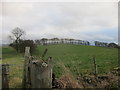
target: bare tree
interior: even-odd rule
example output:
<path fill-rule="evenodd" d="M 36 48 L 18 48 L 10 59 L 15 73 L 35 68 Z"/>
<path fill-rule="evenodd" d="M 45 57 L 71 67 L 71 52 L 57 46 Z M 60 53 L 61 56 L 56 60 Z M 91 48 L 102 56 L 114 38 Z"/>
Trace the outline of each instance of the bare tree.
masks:
<path fill-rule="evenodd" d="M 17 52 L 19 51 L 19 44 L 22 36 L 25 35 L 25 31 L 17 27 L 14 29 L 13 29 L 11 33 L 12 35 L 9 36 L 10 39 L 14 41 L 13 42 L 15 45 Z"/>

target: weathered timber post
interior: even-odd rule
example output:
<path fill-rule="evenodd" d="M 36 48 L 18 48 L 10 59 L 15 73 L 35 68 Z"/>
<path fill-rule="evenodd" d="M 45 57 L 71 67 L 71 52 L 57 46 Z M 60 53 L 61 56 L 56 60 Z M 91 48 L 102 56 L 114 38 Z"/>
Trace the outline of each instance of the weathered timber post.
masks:
<path fill-rule="evenodd" d="M 7 64 L 3 64 L 2 67 L 2 88 L 9 88 L 9 77 L 8 79 L 9 71 L 9 65 Z"/>
<path fill-rule="evenodd" d="M 46 48 L 42 56 L 42 60 L 46 54 L 48 50 L 47 48 Z"/>
<path fill-rule="evenodd" d="M 0 90 L 2 90 L 2 64 L 0 64 Z"/>
<path fill-rule="evenodd" d="M 26 47 L 25 49 L 25 53 L 24 58 L 25 56 L 24 67 L 23 76 L 22 87 L 25 88 L 27 87 L 28 79 L 28 67 L 30 54 L 30 47 Z"/>
<path fill-rule="evenodd" d="M 97 76 L 98 73 L 96 61 L 96 57 L 94 56 L 93 57 L 94 68 L 94 74 Z"/>
<path fill-rule="evenodd" d="M 31 63 L 31 88 L 52 88 L 52 58 L 50 57 L 46 62 L 38 60 L 33 60 Z"/>

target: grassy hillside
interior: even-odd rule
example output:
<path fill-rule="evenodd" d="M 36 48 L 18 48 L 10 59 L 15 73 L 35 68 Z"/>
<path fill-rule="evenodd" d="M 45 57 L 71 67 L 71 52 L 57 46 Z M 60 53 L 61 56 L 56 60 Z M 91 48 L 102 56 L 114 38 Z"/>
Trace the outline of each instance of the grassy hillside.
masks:
<path fill-rule="evenodd" d="M 96 56 L 97 66 L 98 64 L 98 70 L 99 74 L 104 74 L 108 72 L 115 67 L 117 67 L 118 63 L 118 50 L 113 48 L 98 47 L 92 46 L 73 45 L 50 45 L 46 46 L 38 46 L 36 52 L 33 54 L 38 58 L 39 58 L 47 47 L 48 51 L 46 55 L 45 59 L 49 57 L 49 56 L 53 57 L 53 71 L 59 79 L 59 77 L 67 72 L 76 77 L 80 74 L 93 73 L 93 56 Z M 17 87 L 21 87 L 22 77 L 23 63 L 24 59 L 23 54 L 20 54 L 16 52 L 13 48 L 9 47 L 3 47 L 2 50 L 3 59 L 3 63 L 11 64 L 10 65 L 10 87 L 13 88 Z"/>
<path fill-rule="evenodd" d="M 117 49 L 101 47 L 91 46 L 75 45 L 51 45 L 47 46 L 38 46 L 36 54 L 37 56 L 41 56 L 41 55 L 45 49 L 46 48 L 48 48 L 48 52 L 46 56 L 46 58 L 50 56 L 54 57 L 53 58 L 54 72 L 56 73 L 57 77 L 59 77 L 65 72 L 67 72 L 63 69 L 65 68 L 75 76 L 77 76 L 81 73 L 93 73 L 93 56 L 96 56 L 96 59 L 98 67 L 98 72 L 99 74 L 103 74 L 108 72 L 112 69 L 118 65 L 118 51 Z"/>
<path fill-rule="evenodd" d="M 23 65 L 23 61 L 24 63 L 23 59 L 24 61 L 23 55 L 16 52 L 13 48 L 9 47 L 3 47 L 2 50 L 2 61 L 3 59 L 2 63 L 5 64 L 9 64 L 10 65 L 9 68 L 9 76 L 10 80 L 9 85 L 10 83 L 10 88 L 17 88 L 21 87 L 22 79 Z"/>

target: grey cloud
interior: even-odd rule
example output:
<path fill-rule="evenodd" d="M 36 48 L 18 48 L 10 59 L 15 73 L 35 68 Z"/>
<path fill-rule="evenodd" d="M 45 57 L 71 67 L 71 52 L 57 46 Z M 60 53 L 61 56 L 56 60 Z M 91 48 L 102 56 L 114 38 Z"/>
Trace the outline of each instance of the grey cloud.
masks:
<path fill-rule="evenodd" d="M 91 33 L 91 29 L 93 32 L 97 32 L 102 29 L 107 28 L 112 28 L 117 27 L 117 8 L 115 5 L 118 3 L 4 3 L 3 6 L 3 33 L 9 32 L 16 27 L 19 27 L 25 30 L 28 35 L 27 34 L 26 38 L 36 39 L 44 37 L 49 37 L 47 38 L 54 37 L 61 37 L 78 38 L 92 40 L 96 39 L 101 37 L 101 41 L 102 39 L 103 41 L 102 36 L 98 37 L 93 35 L 92 37 L 88 36 L 83 32 L 86 32 Z M 107 41 L 108 39 L 108 35 L 105 37 Z"/>

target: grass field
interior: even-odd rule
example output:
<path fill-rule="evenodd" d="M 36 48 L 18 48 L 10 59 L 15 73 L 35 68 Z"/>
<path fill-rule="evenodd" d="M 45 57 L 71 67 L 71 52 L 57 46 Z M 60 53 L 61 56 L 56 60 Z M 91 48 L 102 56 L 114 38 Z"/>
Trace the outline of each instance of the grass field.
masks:
<path fill-rule="evenodd" d="M 109 72 L 111 68 L 112 69 L 118 65 L 118 51 L 117 49 L 101 47 L 90 46 L 76 45 L 52 45 L 48 46 L 39 46 L 37 50 L 39 50 L 36 52 L 37 56 L 41 56 L 41 55 L 45 49 L 46 48 L 48 48 L 48 52 L 46 56 L 47 57 L 51 56 L 52 57 L 53 57 L 54 72 L 56 73 L 57 77 L 61 76 L 64 70 L 64 66 L 65 67 L 70 70 L 71 73 L 75 76 L 79 75 L 81 73 L 93 73 L 93 56 L 96 56 L 96 60 L 98 67 L 98 72 L 99 74 L 103 74 Z"/>
<path fill-rule="evenodd" d="M 9 74 L 10 72 L 9 76 L 10 80 L 9 85 L 10 83 L 10 88 L 17 88 L 21 87 L 22 79 L 23 65 L 24 59 L 23 55 L 16 52 L 13 48 L 9 47 L 3 47 L 2 50 L 2 61 L 3 59 L 2 63 L 5 64 L 10 64 L 9 69 Z"/>
<path fill-rule="evenodd" d="M 101 47 L 92 46 L 74 45 L 50 45 L 46 46 L 38 46 L 34 55 L 35 56 L 39 59 L 46 48 L 48 49 L 48 51 L 45 57 L 46 60 L 49 56 L 53 57 L 53 72 L 56 74 L 57 78 L 62 77 L 60 76 L 64 74 L 67 72 L 71 74 L 75 77 L 78 77 L 80 73 L 85 74 L 89 74 L 94 72 L 93 63 L 93 56 L 96 56 L 96 60 L 98 67 L 98 73 L 100 74 L 104 74 L 108 72 L 115 67 L 119 66 L 118 65 L 118 50 L 113 48 L 109 48 Z M 3 57 L 3 63 L 11 64 L 10 65 L 10 87 L 21 87 L 22 77 L 23 63 L 24 59 L 23 54 L 18 54 L 13 48 L 9 47 L 3 47 L 2 53 Z"/>

